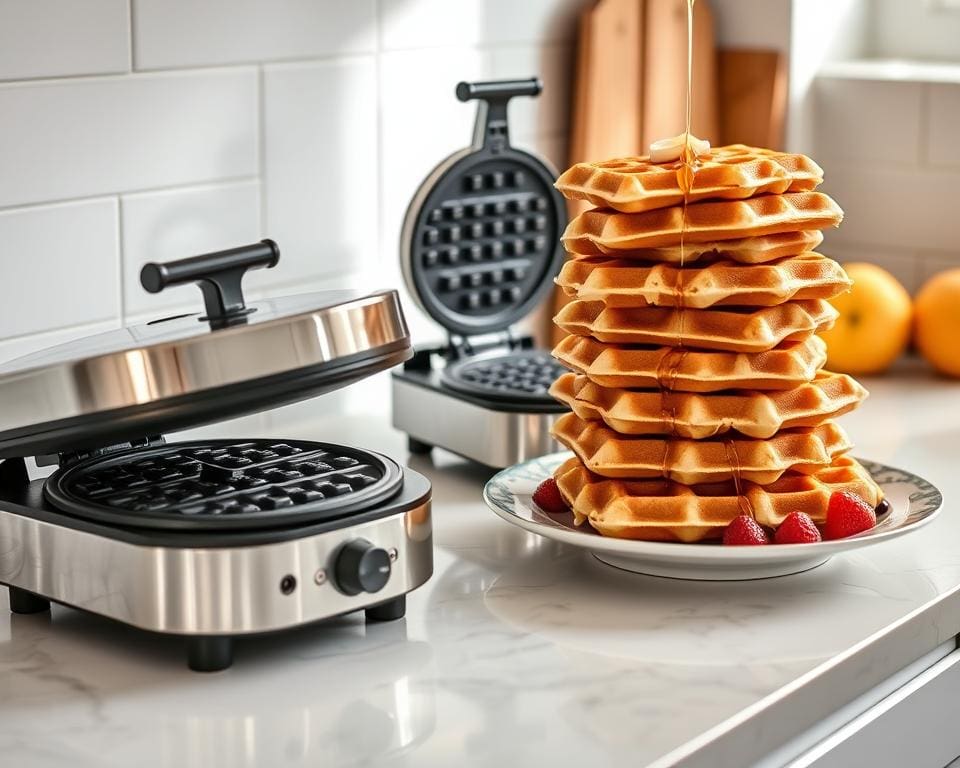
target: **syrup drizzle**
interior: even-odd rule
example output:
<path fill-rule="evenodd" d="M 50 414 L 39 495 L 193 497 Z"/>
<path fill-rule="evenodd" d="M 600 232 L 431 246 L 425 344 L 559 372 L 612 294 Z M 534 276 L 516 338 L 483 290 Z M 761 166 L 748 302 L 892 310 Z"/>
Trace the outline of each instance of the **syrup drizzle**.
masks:
<path fill-rule="evenodd" d="M 685 241 L 687 222 L 687 207 L 697 168 L 697 161 L 693 150 L 691 138 L 693 77 L 693 12 L 695 0 L 687 0 L 687 72 L 684 144 L 679 161 L 675 167 L 678 185 L 683 196 L 681 217 L 679 266 L 675 288 L 677 295 L 674 305 L 677 315 L 677 333 L 675 347 L 662 357 L 657 372 L 657 379 L 661 392 L 661 417 L 664 424 L 669 423 L 671 435 L 675 433 L 676 409 L 669 406 L 669 397 L 665 396 L 664 390 L 673 390 L 686 352 L 684 344 L 685 304 L 684 269 L 686 260 Z"/>
<path fill-rule="evenodd" d="M 731 439 L 724 440 L 724 447 L 727 461 L 730 467 L 733 478 L 738 507 L 741 513 L 755 518 L 754 512 L 748 497 L 742 492 L 742 468 L 736 446 L 735 442 Z"/>
<path fill-rule="evenodd" d="M 686 240 L 688 205 L 699 163 L 692 145 L 693 55 L 693 17 L 695 0 L 687 0 L 687 72 L 684 144 L 679 162 L 675 167 L 679 187 L 683 196 L 680 238 L 679 266 L 676 287 L 677 292 L 676 309 L 678 315 L 676 345 L 661 360 L 656 374 L 661 392 L 662 423 L 669 426 L 669 435 L 676 434 L 676 408 L 671 402 L 670 394 L 675 387 L 680 367 L 687 352 L 684 345 L 685 300 L 684 272 L 686 264 Z M 755 517 L 751 504 L 742 487 L 742 468 L 734 439 L 725 439 L 723 443 L 726 458 L 733 480 L 738 506 L 740 513 Z M 667 451 L 665 445 L 663 475 L 667 477 Z"/>

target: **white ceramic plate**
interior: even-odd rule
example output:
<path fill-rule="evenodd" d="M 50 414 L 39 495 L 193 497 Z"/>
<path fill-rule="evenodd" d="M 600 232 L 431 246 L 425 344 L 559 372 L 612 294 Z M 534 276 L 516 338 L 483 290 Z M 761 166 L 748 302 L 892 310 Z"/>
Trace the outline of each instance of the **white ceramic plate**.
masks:
<path fill-rule="evenodd" d="M 726 547 L 715 544 L 691 544 L 641 541 L 603 537 L 588 525 L 574 526 L 572 512 L 559 515 L 545 513 L 531 500 L 534 489 L 572 454 L 562 452 L 534 459 L 505 469 L 489 480 L 484 489 L 484 500 L 496 514 L 508 522 L 551 539 L 590 550 L 599 560 L 622 569 L 651 575 L 700 580 L 737 580 L 780 576 L 804 571 L 826 562 L 833 554 L 866 546 L 900 536 L 929 523 L 938 513 L 942 503 L 942 493 L 929 482 L 911 473 L 871 461 L 859 460 L 881 486 L 892 507 L 872 530 L 845 539 L 809 544 L 777 545 L 750 547 Z"/>

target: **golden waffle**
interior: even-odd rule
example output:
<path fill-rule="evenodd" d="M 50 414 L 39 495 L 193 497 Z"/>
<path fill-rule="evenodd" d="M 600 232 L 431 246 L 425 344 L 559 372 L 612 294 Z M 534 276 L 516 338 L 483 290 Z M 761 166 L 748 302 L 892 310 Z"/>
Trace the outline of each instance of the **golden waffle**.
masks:
<path fill-rule="evenodd" d="M 685 484 L 695 484 L 730 480 L 736 477 L 763 485 L 774 482 L 787 470 L 810 473 L 830 464 L 835 456 L 850 449 L 853 445 L 842 429 L 831 420 L 813 428 L 780 431 L 770 439 L 762 440 L 738 437 L 697 440 L 674 438 L 621 436 L 599 421 L 585 421 L 572 412 L 558 418 L 551 431 L 557 440 L 575 452 L 589 470 L 606 477 L 639 479 L 661 477 Z"/>
<path fill-rule="evenodd" d="M 805 155 L 780 153 L 739 144 L 715 148 L 699 160 L 687 202 L 709 199 L 741 199 L 764 193 L 800 192 L 814 190 L 823 180 L 823 170 Z M 615 159 L 596 163 L 578 163 L 563 173 L 554 185 L 568 198 L 586 200 L 599 207 L 608 207 L 623 212 L 634 213 L 682 204 L 684 198 L 677 176 L 677 162 L 653 164 L 647 156 Z"/>
<path fill-rule="evenodd" d="M 745 390 L 708 394 L 655 390 L 631 390 L 601 387 L 583 376 L 570 373 L 564 374 L 551 386 L 550 393 L 583 420 L 602 421 L 620 435 L 646 435 L 663 434 L 695 439 L 707 438 L 732 431 L 752 438 L 770 438 L 781 429 L 813 427 L 852 410 L 866 397 L 866 390 L 848 375 L 821 371 L 813 381 L 789 390 L 770 393 Z"/>
<path fill-rule="evenodd" d="M 674 390 L 696 392 L 710 392 L 734 388 L 765 390 L 790 389 L 813 378 L 826 359 L 826 344 L 819 336 L 812 336 L 801 342 L 786 342 L 769 351 L 752 354 L 694 350 L 669 347 L 629 347 L 604 344 L 593 339 L 574 335 L 564 338 L 553 351 L 554 357 L 573 371 L 584 374 L 593 382 L 605 387 L 648 388 L 662 386 Z"/>
<path fill-rule="evenodd" d="M 564 265 L 556 281 L 568 295 L 586 301 L 600 301 L 608 307 L 683 306 L 694 309 L 728 305 L 749 306 L 773 306 L 789 300 L 829 299 L 850 288 L 851 281 L 837 262 L 815 253 L 808 253 L 763 264 L 745 265 L 730 261 L 717 261 L 701 267 L 681 268 L 666 264 L 642 265 L 627 260 L 599 258 L 570 260 Z"/>
<path fill-rule="evenodd" d="M 803 192 L 778 195 L 767 195 L 741 200 L 696 203 L 685 207 L 673 207 L 633 214 L 620 213 L 603 210 L 589 210 L 572 219 L 563 235 L 563 243 L 569 252 L 585 255 L 677 245 L 683 236 L 684 244 L 702 243 L 837 226 L 842 218 L 842 211 L 832 199 L 820 192 Z"/>
<path fill-rule="evenodd" d="M 819 331 L 831 328 L 838 313 L 826 300 L 791 301 L 777 306 L 749 310 L 714 309 L 706 310 L 654 307 L 630 308 L 606 308 L 601 301 L 589 302 L 575 300 L 564 306 L 554 319 L 555 324 L 568 333 L 591 337 L 603 342 L 676 346 L 742 352 L 757 352 L 769 350 L 785 341 L 804 339 Z"/>
<path fill-rule="evenodd" d="M 746 264 L 764 263 L 789 256 L 794 256 L 815 250 L 823 241 L 823 235 L 819 230 L 809 229 L 728 240 L 714 240 L 702 243 L 685 243 L 682 249 L 679 244 L 631 250 L 614 250 L 609 253 L 621 259 L 689 265 L 698 262 L 708 262 L 723 259 Z M 603 255 L 605 251 L 588 245 L 589 254 L 573 254 L 574 259 Z"/>
<path fill-rule="evenodd" d="M 606 479 L 589 472 L 576 458 L 569 459 L 556 470 L 555 475 L 561 494 L 574 511 L 575 521 L 579 525 L 586 519 L 602 535 L 627 539 L 693 542 L 722 537 L 724 527 L 735 517 L 749 510 L 762 525 L 775 529 L 792 510 L 803 510 L 818 524 L 824 523 L 830 495 L 837 491 L 848 491 L 856 494 L 875 507 L 882 499 L 882 492 L 866 470 L 849 456 L 838 456 L 830 465 L 810 474 L 785 473 L 776 482 L 762 487 L 752 482 L 742 482 L 739 495 L 733 481 L 691 487 L 665 480 L 627 481 Z"/>

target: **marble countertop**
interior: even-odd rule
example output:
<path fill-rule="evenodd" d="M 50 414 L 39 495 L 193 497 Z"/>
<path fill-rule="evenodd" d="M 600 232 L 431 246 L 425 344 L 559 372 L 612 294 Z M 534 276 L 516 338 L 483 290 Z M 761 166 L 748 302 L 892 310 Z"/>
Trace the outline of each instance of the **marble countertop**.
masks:
<path fill-rule="evenodd" d="M 843 419 L 862 456 L 913 470 L 941 487 L 948 501 L 940 519 L 916 534 L 843 556 L 807 573 L 771 580 L 735 583 L 698 583 L 632 575 L 602 565 L 589 555 L 514 529 L 484 508 L 479 491 L 491 472 L 446 455 L 409 463 L 434 481 L 435 575 L 409 598 L 406 620 L 366 627 L 360 614 L 285 633 L 239 641 L 234 668 L 207 676 L 186 670 L 180 644 L 58 606 L 50 615 L 11 616 L 0 591 L 0 763 L 12 766 L 168 766 L 172 768 L 305 765 L 447 766 L 579 765 L 620 761 L 632 765 L 745 765 L 960 631 L 960 522 L 951 504 L 960 489 L 960 383 L 934 378 L 918 365 L 866 383 L 873 395 L 861 409 Z M 296 423 L 276 436 L 333 439 L 405 456 L 404 442 L 381 413 L 328 421 L 301 406 Z"/>

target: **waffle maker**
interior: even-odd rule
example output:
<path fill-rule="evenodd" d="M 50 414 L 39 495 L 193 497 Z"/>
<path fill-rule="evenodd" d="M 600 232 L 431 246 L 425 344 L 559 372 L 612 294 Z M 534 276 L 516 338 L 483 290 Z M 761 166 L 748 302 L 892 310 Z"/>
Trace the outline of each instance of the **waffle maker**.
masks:
<path fill-rule="evenodd" d="M 558 449 L 548 430 L 563 408 L 546 391 L 563 370 L 547 351 L 535 348 L 532 336 L 515 334 L 510 327 L 536 308 L 551 290 L 563 259 L 560 238 L 567 219 L 564 198 L 552 187 L 556 174 L 543 160 L 510 146 L 506 105 L 515 96 L 537 96 L 543 88 L 538 79 L 525 80 L 457 84 L 456 95 L 460 101 L 479 100 L 473 144 L 442 161 L 424 181 L 407 210 L 401 237 L 401 260 L 405 283 L 419 306 L 449 332 L 447 344 L 421 349 L 392 377 L 393 425 L 407 434 L 411 453 L 423 454 L 438 446 L 491 467 L 501 468 Z"/>
<path fill-rule="evenodd" d="M 147 630 L 186 637 L 189 667 L 206 672 L 230 666 L 234 636 L 278 630 L 363 609 L 368 620 L 393 620 L 405 615 L 405 594 L 424 583 L 432 573 L 430 484 L 424 477 L 379 454 L 353 447 L 301 440 L 210 440 L 167 443 L 161 434 L 320 395 L 402 362 L 413 353 L 397 293 L 320 292 L 246 305 L 240 285 L 246 269 L 276 266 L 280 254 L 275 242 L 264 242 L 142 269 L 141 282 L 149 292 L 196 281 L 203 291 L 206 312 L 161 319 L 67 344 L 0 366 L 0 583 L 7 585 L 13 613 L 39 613 L 55 601 Z M 59 465 L 49 477 L 32 479 L 26 457 L 36 457 L 36 465 Z"/>

